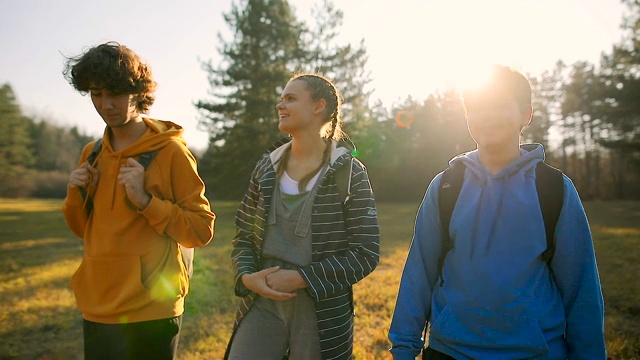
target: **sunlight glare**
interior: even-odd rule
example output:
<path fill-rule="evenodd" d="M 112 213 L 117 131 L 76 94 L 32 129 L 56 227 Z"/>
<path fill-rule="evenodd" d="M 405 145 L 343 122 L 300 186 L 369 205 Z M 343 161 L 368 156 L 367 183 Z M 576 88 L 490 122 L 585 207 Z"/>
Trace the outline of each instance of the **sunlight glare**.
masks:
<path fill-rule="evenodd" d="M 462 70 L 455 74 L 455 79 L 454 81 L 456 89 L 461 92 L 465 90 L 482 88 L 489 81 L 491 73 L 491 64 L 484 64 L 476 63 L 464 68 Z"/>
<path fill-rule="evenodd" d="M 536 64 L 537 68 L 532 68 L 528 63 L 524 73 L 538 70 L 543 68 L 542 60 L 547 54 L 535 50 L 538 44 L 558 35 L 543 27 L 532 27 L 526 22 L 537 7 L 523 0 L 488 0 L 480 2 L 469 0 L 452 0 L 445 2 L 417 2 L 411 12 L 391 10 L 389 16 L 401 16 L 408 25 L 405 36 L 391 37 L 391 32 L 384 28 L 372 36 L 388 38 L 403 55 L 400 63 L 397 51 L 389 51 L 379 54 L 372 54 L 371 61 L 378 61 L 382 64 L 397 64 L 389 69 L 389 73 L 375 73 L 380 82 L 388 82 L 390 86 L 383 86 L 380 91 L 387 91 L 397 96 L 411 96 L 418 99 L 426 98 L 435 91 L 460 90 L 464 87 L 473 87 L 481 85 L 488 75 L 486 69 L 491 64 L 498 64 L 521 70 L 524 58 Z"/>

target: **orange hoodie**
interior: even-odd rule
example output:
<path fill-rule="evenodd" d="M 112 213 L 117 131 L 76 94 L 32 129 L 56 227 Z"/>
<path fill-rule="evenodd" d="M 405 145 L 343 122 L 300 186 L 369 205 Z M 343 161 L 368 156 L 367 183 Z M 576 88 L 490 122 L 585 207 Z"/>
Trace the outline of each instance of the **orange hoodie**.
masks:
<path fill-rule="evenodd" d="M 103 323 L 120 323 L 146 321 L 178 316 L 184 312 L 184 299 L 189 290 L 189 279 L 177 243 L 189 248 L 206 245 L 213 237 L 215 215 L 210 210 L 210 205 L 204 194 L 204 185 L 197 173 L 196 160 L 185 145 L 181 127 L 170 122 L 143 118 L 148 127 L 143 136 L 130 146 L 120 151 L 114 151 L 106 129 L 104 133 L 102 149 L 94 164 L 99 172 L 97 187 L 88 189 L 86 200 L 78 188 L 69 188 L 62 208 L 67 224 L 74 234 L 84 239 L 85 253 L 80 266 L 74 274 L 70 282 L 80 310 L 86 320 Z M 157 150 L 157 154 L 145 172 L 145 190 L 152 198 L 148 206 L 139 212 L 128 199 L 124 188 L 117 180 L 119 169 L 131 157 L 138 160 L 140 154 Z M 83 149 L 79 164 L 85 163 L 95 143 L 89 144 Z"/>

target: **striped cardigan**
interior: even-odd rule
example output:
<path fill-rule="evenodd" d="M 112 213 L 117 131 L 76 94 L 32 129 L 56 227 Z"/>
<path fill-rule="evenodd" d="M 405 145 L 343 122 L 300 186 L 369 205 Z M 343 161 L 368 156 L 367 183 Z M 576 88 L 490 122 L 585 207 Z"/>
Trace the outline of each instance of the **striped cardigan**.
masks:
<path fill-rule="evenodd" d="M 375 202 L 366 170 L 362 163 L 354 158 L 348 202 L 344 205 L 334 175 L 337 168 L 350 165 L 352 157 L 350 151 L 334 142 L 329 167 L 319 182 L 312 210 L 312 263 L 298 270 L 308 285 L 307 291 L 315 301 L 322 359 L 352 359 L 354 306 L 351 286 L 373 271 L 379 260 L 379 229 Z M 252 305 L 256 294 L 247 289 L 241 281 L 241 276 L 259 271 L 261 249 L 274 186 L 276 186 L 274 164 L 278 163 L 280 157 L 274 158 L 274 153 L 282 153 L 286 143 L 276 150 L 266 153 L 256 166 L 251 177 L 249 188 L 237 212 L 236 220 L 237 234 L 233 240 L 232 261 L 235 272 L 235 292 L 240 298 L 233 334 Z"/>

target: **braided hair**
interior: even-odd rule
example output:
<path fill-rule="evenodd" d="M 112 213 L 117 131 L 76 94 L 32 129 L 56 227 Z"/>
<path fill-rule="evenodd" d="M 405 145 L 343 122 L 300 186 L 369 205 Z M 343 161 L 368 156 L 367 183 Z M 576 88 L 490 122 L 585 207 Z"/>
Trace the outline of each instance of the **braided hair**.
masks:
<path fill-rule="evenodd" d="M 298 186 L 299 191 L 303 192 L 309 182 L 323 167 L 328 160 L 330 155 L 332 140 L 338 141 L 345 135 L 341 128 L 343 123 L 340 110 L 342 102 L 342 98 L 334 83 L 322 75 L 311 73 L 300 73 L 295 75 L 288 81 L 303 81 L 307 90 L 310 94 L 312 100 L 315 101 L 322 99 L 326 102 L 324 118 L 325 123 L 321 132 L 322 136 L 326 143 L 321 163 L 317 168 L 307 174 L 299 181 Z M 282 156 L 281 164 L 278 168 L 276 176 L 278 180 L 284 172 L 288 163 L 290 150 Z"/>

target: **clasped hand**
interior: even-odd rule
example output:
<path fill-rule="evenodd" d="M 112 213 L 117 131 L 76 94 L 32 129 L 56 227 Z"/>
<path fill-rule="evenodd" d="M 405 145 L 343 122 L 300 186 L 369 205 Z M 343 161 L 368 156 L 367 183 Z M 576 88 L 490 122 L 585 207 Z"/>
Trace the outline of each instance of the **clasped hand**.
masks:
<path fill-rule="evenodd" d="M 296 296 L 295 290 L 306 287 L 306 283 L 300 274 L 294 270 L 281 270 L 279 266 L 275 266 L 250 274 L 244 274 L 241 279 L 244 285 L 250 290 L 266 298 L 280 301 L 289 299 Z"/>

